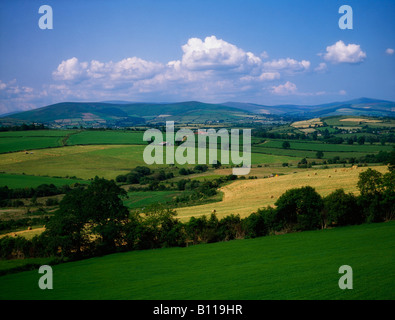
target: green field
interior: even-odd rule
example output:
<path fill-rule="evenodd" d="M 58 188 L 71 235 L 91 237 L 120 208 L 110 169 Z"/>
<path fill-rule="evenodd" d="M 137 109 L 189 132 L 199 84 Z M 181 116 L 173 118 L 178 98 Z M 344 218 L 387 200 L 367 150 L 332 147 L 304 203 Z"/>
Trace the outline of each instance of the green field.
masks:
<path fill-rule="evenodd" d="M 68 135 L 72 134 L 76 131 L 70 130 L 32 130 L 30 131 L 12 131 L 0 132 L 0 153 L 14 152 L 19 151 L 27 151 L 31 152 L 35 149 L 50 148 L 62 146 L 62 142 L 64 138 Z"/>
<path fill-rule="evenodd" d="M 351 145 L 345 144 L 326 144 L 319 142 L 304 142 L 288 140 L 292 149 L 297 150 L 318 151 L 337 152 L 341 153 L 346 152 L 361 152 L 371 154 L 376 153 L 380 151 L 385 151 L 389 152 L 392 150 L 392 146 L 387 145 L 375 144 L 372 145 L 368 144 L 361 145 L 355 144 Z M 266 142 L 257 146 L 261 148 L 282 148 L 282 143 L 286 140 L 270 140 Z"/>
<path fill-rule="evenodd" d="M 131 209 L 142 208 L 146 207 L 152 204 L 165 203 L 172 200 L 176 196 L 182 193 L 179 191 L 135 191 L 128 193 L 129 199 L 124 201 L 125 206 Z"/>
<path fill-rule="evenodd" d="M 101 144 L 132 144 L 137 145 L 141 144 L 143 145 L 147 145 L 147 142 L 143 141 L 143 136 L 144 132 L 138 131 L 137 132 L 131 131 L 111 131 L 83 131 L 76 134 L 71 135 L 67 142 L 67 145 L 78 145 Z"/>
<path fill-rule="evenodd" d="M 303 158 L 316 159 L 317 155 L 316 156 L 317 151 L 299 150 L 292 149 L 270 148 L 264 148 L 257 146 L 252 146 L 252 152 L 256 153 L 260 153 L 270 155 L 285 156 L 294 157 L 294 161 L 296 160 L 298 161 Z M 323 159 L 331 159 L 337 156 L 341 158 L 348 158 L 352 157 L 357 158 L 363 157 L 367 155 L 367 153 L 359 152 L 330 152 L 324 151 Z"/>
<path fill-rule="evenodd" d="M 127 252 L 53 266 L 53 290 L 40 290 L 37 284 L 41 275 L 36 271 L 28 271 L 0 277 L 0 299 L 144 299 L 179 300 L 202 299 L 215 300 L 248 299 L 252 300 L 269 299 L 395 299 L 395 244 L 393 240 L 395 232 L 395 222 L 391 222 L 295 233 L 251 239 L 192 246 L 185 248 L 175 248 Z M 353 290 L 339 290 L 338 282 L 341 276 L 338 272 L 341 265 L 350 265 L 353 270 Z"/>
<path fill-rule="evenodd" d="M 74 179 L 56 178 L 51 177 L 33 176 L 13 174 L 6 174 L 0 173 L 0 187 L 7 186 L 12 189 L 19 188 L 28 188 L 26 187 L 34 188 L 42 184 L 52 184 L 58 187 L 65 185 L 70 185 L 76 183 L 86 183 L 86 181 Z"/>
<path fill-rule="evenodd" d="M 345 144 L 325 144 L 321 142 L 316 142 L 310 141 L 308 142 L 289 140 L 271 139 L 262 143 L 256 144 L 252 146 L 252 152 L 257 153 L 267 154 L 281 156 L 287 156 L 301 158 L 316 158 L 317 151 L 322 151 L 324 154 L 323 159 L 331 159 L 337 156 L 341 158 L 360 158 L 370 154 L 376 154 L 381 151 L 390 152 L 392 151 L 393 145 L 369 144 L 360 145 L 356 144 L 351 145 Z M 290 149 L 284 149 L 282 145 L 284 141 L 288 141 L 290 144 Z"/>
<path fill-rule="evenodd" d="M 146 146 L 140 145 L 90 145 L 86 146 L 71 146 L 59 148 L 35 150 L 32 154 L 23 152 L 8 153 L 0 155 L 0 167 L 3 172 L 33 175 L 44 175 L 66 177 L 77 177 L 83 179 L 93 178 L 97 176 L 109 179 L 113 179 L 118 175 L 128 173 L 133 167 L 146 165 L 142 155 Z M 288 156 L 273 156 L 266 154 L 253 153 L 251 156 L 252 164 L 259 164 L 266 163 L 270 164 L 277 163 L 290 162 L 296 159 Z M 168 166 L 167 165 L 153 165 L 152 167 Z"/>
<path fill-rule="evenodd" d="M 61 137 L 8 137 L 6 138 L 0 138 L 0 153 L 1 153 L 30 150 L 45 148 L 56 147 L 61 146 Z"/>

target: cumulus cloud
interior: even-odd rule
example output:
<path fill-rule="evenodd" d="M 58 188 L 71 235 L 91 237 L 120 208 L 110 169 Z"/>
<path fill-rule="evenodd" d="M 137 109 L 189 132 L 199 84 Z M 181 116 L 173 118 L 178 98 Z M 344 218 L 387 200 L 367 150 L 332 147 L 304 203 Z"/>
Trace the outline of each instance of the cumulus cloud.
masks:
<path fill-rule="evenodd" d="M 298 61 L 297 60 L 290 58 L 285 58 L 287 59 L 282 59 L 274 60 L 267 62 L 264 63 L 264 67 L 268 70 L 280 70 L 284 71 L 288 73 L 302 72 L 308 70 L 310 67 L 311 62 L 306 60 Z"/>
<path fill-rule="evenodd" d="M 387 48 L 385 51 L 385 53 L 389 55 L 393 55 L 395 51 L 395 50 L 391 48 Z"/>
<path fill-rule="evenodd" d="M 46 97 L 48 102 L 71 100 L 85 101 L 114 99 L 127 100 L 171 100 L 192 99 L 212 101 L 223 101 L 237 97 L 244 96 L 248 99 L 254 96 L 270 93 L 274 95 L 303 94 L 298 92 L 295 84 L 287 80 L 294 75 L 304 73 L 310 69 L 311 63 L 307 60 L 297 60 L 289 57 L 270 59 L 266 51 L 256 54 L 243 49 L 236 45 L 214 36 L 210 36 L 203 39 L 191 38 L 181 47 L 182 55 L 169 62 L 158 62 L 150 61 L 137 57 L 128 57 L 119 61 L 100 61 L 96 60 L 82 61 L 75 57 L 61 61 L 52 74 L 54 82 L 44 86 L 41 91 L 29 93 L 33 96 Z M 18 86 L 12 90 L 26 91 L 22 94 L 27 98 L 29 89 Z M 0 93 L 6 89 L 11 90 L 9 85 L 0 81 Z M 283 78 L 281 85 L 273 86 L 272 82 Z M 322 63 L 315 70 L 325 70 L 326 64 Z"/>
<path fill-rule="evenodd" d="M 334 63 L 359 63 L 363 61 L 367 56 L 365 52 L 361 50 L 360 45 L 354 44 L 350 44 L 346 45 L 343 41 L 340 40 L 333 45 L 327 47 L 326 52 L 323 57 L 327 61 Z"/>
<path fill-rule="evenodd" d="M 79 62 L 77 58 L 74 57 L 62 62 L 53 73 L 54 80 L 68 80 L 72 81 L 77 80 L 91 79 L 120 80 L 128 80 L 145 79 L 153 76 L 163 68 L 163 64 L 151 62 L 135 57 L 127 58 L 115 63 L 113 61 L 105 63 L 95 60 L 90 61 L 92 62 Z"/>
<path fill-rule="evenodd" d="M 80 63 L 76 57 L 74 57 L 67 60 L 61 62 L 61 63 L 53 73 L 53 77 L 58 80 L 73 80 L 77 79 L 81 77 L 86 73 L 86 68 L 87 70 L 88 63 L 84 62 Z"/>
<path fill-rule="evenodd" d="M 272 86 L 272 90 L 270 91 L 274 94 L 279 95 L 285 95 L 294 94 L 297 92 L 297 88 L 295 84 L 288 81 L 287 82 L 281 85 L 276 86 Z"/>
<path fill-rule="evenodd" d="M 79 99 L 86 98 L 88 91 L 91 95 L 104 98 L 116 93 L 118 97 L 124 96 L 126 98 L 132 96 L 137 99 L 144 93 L 159 93 L 173 94 L 179 96 L 183 94 L 207 95 L 234 94 L 235 92 L 261 90 L 260 83 L 273 81 L 280 78 L 284 75 L 290 75 L 308 70 L 310 66 L 310 62 L 306 60 L 298 61 L 292 58 L 280 59 L 265 62 L 261 61 L 269 56 L 264 52 L 258 56 L 251 52 L 246 51 L 228 42 L 213 36 L 204 39 L 190 38 L 182 48 L 183 53 L 179 60 L 170 61 L 165 64 L 147 61 L 137 57 L 130 57 L 117 62 L 85 61 L 80 61 L 75 57 L 62 61 L 53 73 L 53 78 L 59 82 L 48 87 L 48 91 L 65 98 L 69 93 L 72 98 Z"/>
<path fill-rule="evenodd" d="M 236 46 L 221 39 L 217 39 L 214 35 L 210 37 L 206 37 L 204 41 L 198 38 L 190 38 L 186 44 L 182 46 L 183 54 L 181 62 L 184 67 L 190 70 L 232 70 L 238 72 L 247 72 L 254 68 L 259 67 L 262 63 L 261 59 L 250 52 L 246 52 Z"/>

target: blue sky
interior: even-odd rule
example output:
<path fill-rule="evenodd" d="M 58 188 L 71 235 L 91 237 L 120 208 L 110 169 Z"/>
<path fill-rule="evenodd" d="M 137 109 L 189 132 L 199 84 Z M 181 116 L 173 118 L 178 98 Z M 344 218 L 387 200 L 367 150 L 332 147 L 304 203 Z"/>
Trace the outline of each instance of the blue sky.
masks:
<path fill-rule="evenodd" d="M 64 101 L 95 101 L 114 100 L 167 102 L 193 100 L 208 102 L 237 101 L 271 105 L 278 104 L 314 104 L 368 97 L 395 101 L 395 0 L 306 1 L 302 0 L 143 0 L 136 1 L 72 0 L 5 0 L 0 2 L 0 114 L 20 110 L 26 110 Z M 37 24 L 42 15 L 37 11 L 43 3 L 53 8 L 53 30 L 41 30 Z M 353 30 L 339 29 L 339 7 L 346 4 L 353 8 Z"/>

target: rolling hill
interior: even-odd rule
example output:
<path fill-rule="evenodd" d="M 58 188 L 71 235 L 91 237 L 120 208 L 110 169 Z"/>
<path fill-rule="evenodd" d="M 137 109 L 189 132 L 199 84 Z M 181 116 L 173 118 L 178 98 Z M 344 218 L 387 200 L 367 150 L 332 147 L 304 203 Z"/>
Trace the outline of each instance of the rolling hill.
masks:
<path fill-rule="evenodd" d="M 270 106 L 246 103 L 229 102 L 222 104 L 224 105 L 238 108 L 250 112 L 261 114 L 294 115 L 307 118 L 324 117 L 338 115 L 356 115 L 373 116 L 384 116 L 395 117 L 395 102 L 366 98 L 360 98 L 343 102 L 335 102 L 313 106 L 303 105 L 282 105 Z"/>
<path fill-rule="evenodd" d="M 123 102 L 111 103 L 105 103 L 101 102 L 93 103 L 64 102 L 32 110 L 10 115 L 6 118 L 2 118 L 3 122 L 8 121 L 20 121 L 44 123 L 52 125 L 67 126 L 91 125 L 94 126 L 114 126 L 125 127 L 135 125 L 143 124 L 147 122 L 154 123 L 160 123 L 170 120 L 177 122 L 190 123 L 220 122 L 227 121 L 236 122 L 245 118 L 252 117 L 248 111 L 218 104 L 212 104 L 190 101 L 191 102 L 169 103 L 127 103 Z"/>
<path fill-rule="evenodd" d="M 24 112 L 9 114 L 5 117 L 0 118 L 0 124 L 16 124 L 25 122 L 43 123 L 55 127 L 64 127 L 83 126 L 102 127 L 106 126 L 117 127 L 125 127 L 150 123 L 163 123 L 167 121 L 174 121 L 179 123 L 198 124 L 229 123 L 238 123 L 255 121 L 264 119 L 269 116 L 290 116 L 306 118 L 324 117 L 338 115 L 378 116 L 395 117 L 395 102 L 365 98 L 341 102 L 336 102 L 314 106 L 298 105 L 284 105 L 268 106 L 248 103 L 230 102 L 219 104 L 212 104 L 193 101 L 174 103 L 141 103 L 121 101 L 95 102 L 63 102 Z"/>

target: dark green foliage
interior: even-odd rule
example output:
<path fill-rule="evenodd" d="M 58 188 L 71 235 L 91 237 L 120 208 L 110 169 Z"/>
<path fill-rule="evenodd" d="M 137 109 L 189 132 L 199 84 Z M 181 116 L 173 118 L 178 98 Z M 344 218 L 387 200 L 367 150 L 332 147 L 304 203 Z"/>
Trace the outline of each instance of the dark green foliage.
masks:
<path fill-rule="evenodd" d="M 267 235 L 275 228 L 274 221 L 276 217 L 276 209 L 269 207 L 263 208 L 258 210 L 257 212 L 253 213 L 243 220 L 243 225 L 245 232 L 246 238 L 253 238 Z"/>
<path fill-rule="evenodd" d="M 188 175 L 193 173 L 193 171 L 189 169 L 183 168 L 182 168 L 179 170 L 179 174 L 182 175 Z"/>
<path fill-rule="evenodd" d="M 137 166 L 137 167 L 130 171 L 128 174 L 124 175 L 118 175 L 116 178 L 116 182 L 123 183 L 125 182 L 129 184 L 137 184 L 143 182 L 144 182 L 144 177 L 146 177 L 152 173 L 150 168 L 143 166 Z"/>
<path fill-rule="evenodd" d="M 203 164 L 198 164 L 200 165 L 196 165 L 194 168 L 194 171 L 201 172 L 206 172 L 208 170 L 208 166 Z"/>
<path fill-rule="evenodd" d="M 87 257 L 125 250 L 136 250 L 180 246 L 189 244 L 207 243 L 244 238 L 255 238 L 278 232 L 312 230 L 329 226 L 339 226 L 357 224 L 365 222 L 378 222 L 393 219 L 395 215 L 395 171 L 382 174 L 371 168 L 360 174 L 358 185 L 361 195 L 357 197 L 352 194 L 347 194 L 340 188 L 323 199 L 313 188 L 309 186 L 287 190 L 276 202 L 276 208 L 269 207 L 263 208 L 243 219 L 238 215 L 230 215 L 218 220 L 215 209 L 210 216 L 191 217 L 189 221 L 184 223 L 178 220 L 175 211 L 161 205 L 154 205 L 145 209 L 143 213 L 134 212 L 130 213 L 123 205 L 122 198 L 127 194 L 115 182 L 97 178 L 88 187 L 79 187 L 69 191 L 60 203 L 58 211 L 46 224 L 46 232 L 30 240 L 7 237 L 0 239 L 0 258 L 24 257 L 40 257 L 61 256 L 61 258 L 74 258 Z M 189 200 L 214 194 L 218 185 L 237 176 L 230 176 L 211 181 L 181 180 L 176 185 L 188 193 Z M 9 221 L 0 224 L 3 230 L 14 227 L 16 222 Z M 24 221 L 30 225 L 34 221 Z"/>
<path fill-rule="evenodd" d="M 289 149 L 291 146 L 289 142 L 288 141 L 284 141 L 282 144 L 282 148 L 285 149 Z"/>
<path fill-rule="evenodd" d="M 365 214 L 367 222 L 378 222 L 393 219 L 395 215 L 395 172 L 391 171 L 385 174 L 384 175 L 377 171 L 370 168 L 359 174 L 359 180 L 357 185 L 361 195 L 359 200 Z"/>
<path fill-rule="evenodd" d="M 221 162 L 217 160 L 218 161 L 216 161 L 212 163 L 212 167 L 215 169 L 217 169 L 221 167 Z"/>
<path fill-rule="evenodd" d="M 287 191 L 277 200 L 275 204 L 277 207 L 276 221 L 279 228 L 302 230 L 312 230 L 318 228 L 321 224 L 321 219 L 320 215 L 323 207 L 323 202 L 321 197 L 311 186 L 306 186 L 306 187 L 291 189 Z"/>
<path fill-rule="evenodd" d="M 13 206 L 11 199 L 15 199 L 32 198 L 36 199 L 38 197 L 52 196 L 54 195 L 63 194 L 72 189 L 67 185 L 61 187 L 57 187 L 53 184 L 47 185 L 49 184 L 43 184 L 35 188 L 28 188 L 10 189 L 6 186 L 0 188 L 0 206 L 3 207 L 9 206 Z"/>
<path fill-rule="evenodd" d="M 323 216 L 324 222 L 327 226 L 336 225 L 341 226 L 358 224 L 362 223 L 364 219 L 361 208 L 358 205 L 357 197 L 350 193 L 346 194 L 343 189 L 339 189 L 324 198 L 324 214 Z"/>
<path fill-rule="evenodd" d="M 359 138 L 358 136 L 357 142 L 359 145 L 363 145 L 365 142 L 365 136 L 360 136 Z"/>
<path fill-rule="evenodd" d="M 97 235 L 98 239 L 96 240 L 97 250 L 101 253 L 110 251 L 114 249 L 121 238 L 122 228 L 122 223 L 128 216 L 128 210 L 123 204 L 121 197 L 126 196 L 126 192 L 111 181 L 97 178 L 85 189 L 75 189 L 68 193 L 62 200 L 59 205 L 59 209 L 55 214 L 48 224 L 46 232 L 55 240 L 60 248 L 63 255 L 68 256 L 72 254 L 79 256 L 89 242 L 87 229 L 90 226 L 92 233 Z"/>

